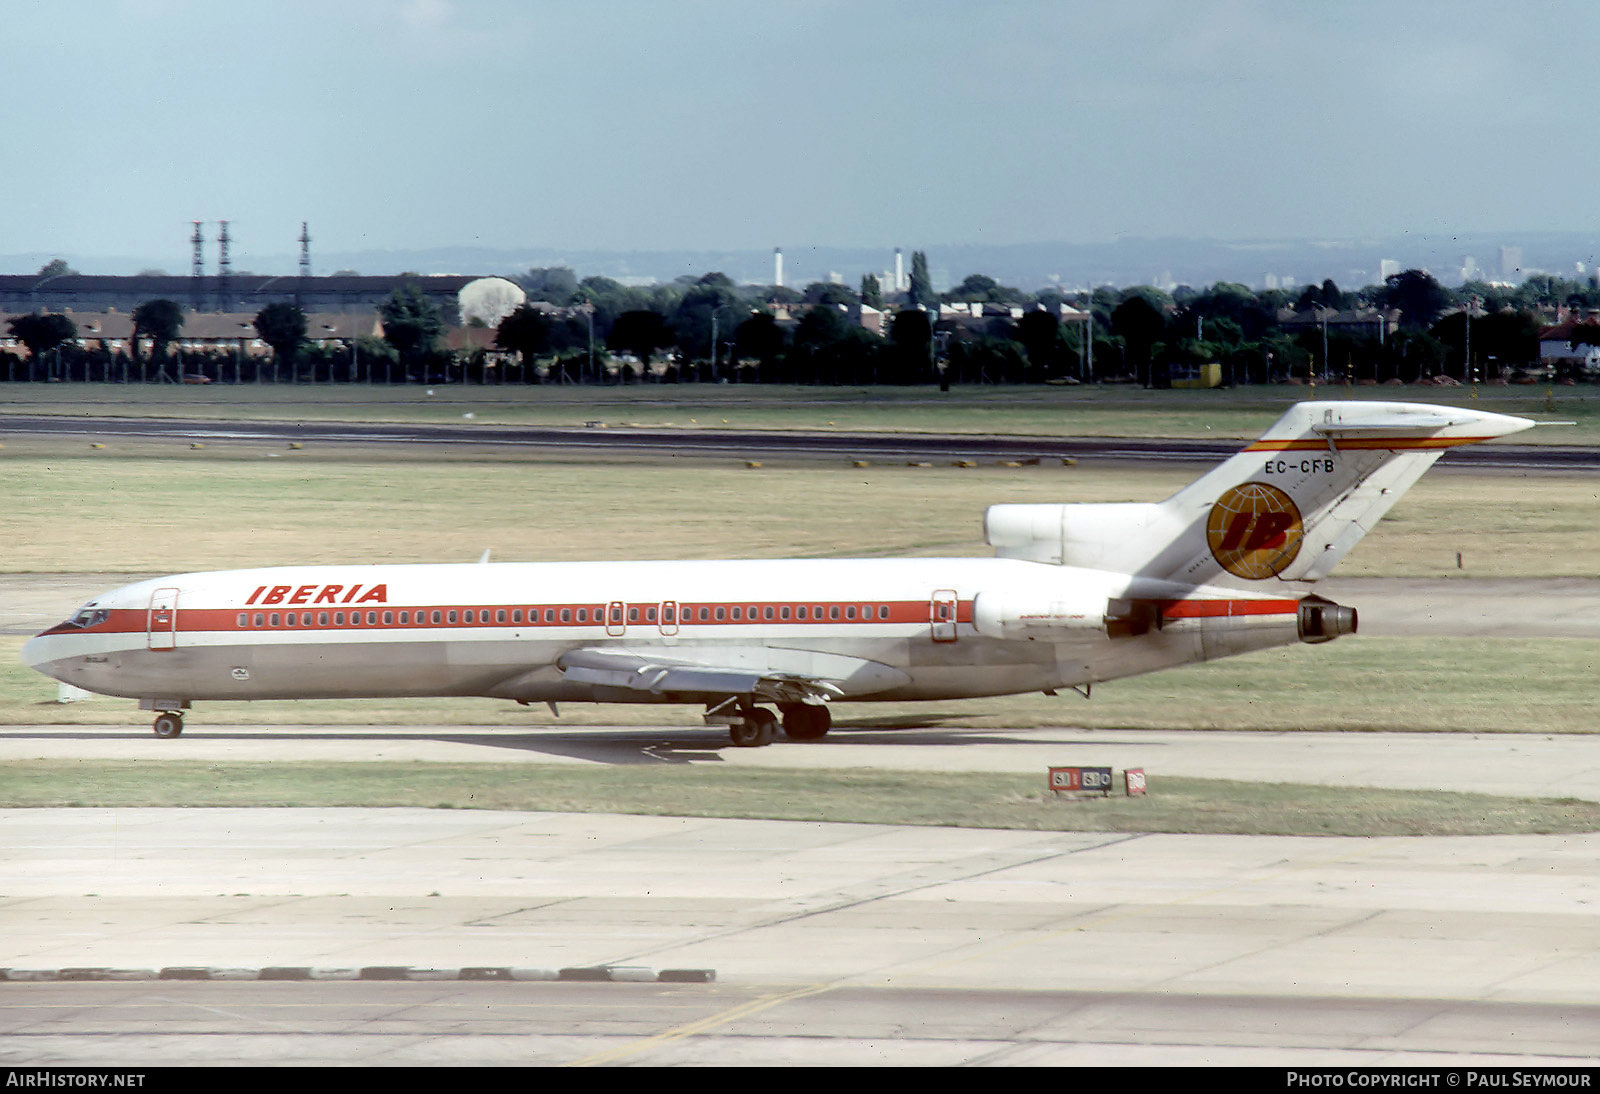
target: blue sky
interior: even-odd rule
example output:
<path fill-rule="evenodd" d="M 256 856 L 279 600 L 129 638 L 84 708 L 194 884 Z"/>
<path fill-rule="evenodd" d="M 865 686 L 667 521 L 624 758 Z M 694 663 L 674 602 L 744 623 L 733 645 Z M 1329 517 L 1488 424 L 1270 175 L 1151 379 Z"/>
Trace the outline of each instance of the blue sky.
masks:
<path fill-rule="evenodd" d="M 1600 144 L 1590 137 L 1600 5 L 1573 2 L 1289 4 L 1250 0 L 1123 0 L 1116 2 L 878 0 L 283 0 L 270 4 L 201 0 L 10 0 L 0 12 L 9 99 L 3 116 L 13 163 L 0 193 L 0 252 L 147 256 L 173 272 L 187 271 L 189 221 L 231 219 L 236 257 L 291 254 L 303 219 L 324 252 L 462 245 L 636 250 L 1102 241 L 1122 236 L 1265 238 L 1595 229 Z"/>

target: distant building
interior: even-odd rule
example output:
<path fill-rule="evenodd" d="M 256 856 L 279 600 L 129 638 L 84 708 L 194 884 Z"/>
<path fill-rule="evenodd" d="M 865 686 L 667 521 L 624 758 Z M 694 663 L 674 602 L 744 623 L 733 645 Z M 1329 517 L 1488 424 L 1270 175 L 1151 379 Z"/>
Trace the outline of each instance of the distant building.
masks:
<path fill-rule="evenodd" d="M 1303 312 L 1289 308 L 1281 309 L 1278 314 L 1279 325 L 1287 333 L 1297 333 L 1312 329 L 1320 331 L 1325 324 L 1329 334 L 1340 334 L 1352 337 L 1373 337 L 1385 340 L 1397 332 L 1402 314 L 1399 309 L 1362 308 L 1351 310 L 1338 310 L 1330 308 L 1313 307 Z"/>
<path fill-rule="evenodd" d="M 1600 324 L 1592 316 L 1585 319 L 1569 319 L 1541 331 L 1539 337 L 1540 363 L 1547 366 L 1574 367 L 1589 370 L 1600 368 L 1600 345 L 1583 342 L 1574 343 L 1574 338 L 1581 336 L 1591 337 L 1600 343 Z"/>
<path fill-rule="evenodd" d="M 192 312 L 242 312 L 253 316 L 269 303 L 295 303 L 308 313 L 372 312 L 398 288 L 410 284 L 439 306 L 447 323 L 458 323 L 461 290 L 480 278 L 468 276 L 369 276 L 339 275 L 320 277 L 234 275 L 224 279 L 214 275 L 200 277 L 161 275 L 110 276 L 71 274 L 52 276 L 30 275 L 0 275 L 0 312 L 131 312 L 143 302 L 168 298 Z"/>
<path fill-rule="evenodd" d="M 178 351 L 236 350 L 250 357 L 268 356 L 272 351 L 258 336 L 254 326 L 255 313 L 210 313 L 185 313 L 183 325 L 171 347 Z M 132 313 L 115 310 L 88 313 L 65 309 L 60 313 L 72 320 L 77 330 L 76 344 L 86 349 L 104 349 L 114 353 L 127 350 L 133 334 Z M 382 326 L 376 312 L 363 313 L 312 313 L 307 315 L 306 342 L 348 344 L 363 336 L 382 337 Z M 10 337 L 6 323 L 15 315 L 0 311 L 0 349 L 22 352 L 21 343 Z"/>

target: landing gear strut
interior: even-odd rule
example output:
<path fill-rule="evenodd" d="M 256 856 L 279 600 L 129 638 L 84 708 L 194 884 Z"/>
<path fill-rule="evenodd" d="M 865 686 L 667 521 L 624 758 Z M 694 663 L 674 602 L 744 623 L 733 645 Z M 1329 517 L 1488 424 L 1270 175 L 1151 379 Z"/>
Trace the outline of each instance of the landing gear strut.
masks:
<path fill-rule="evenodd" d="M 183 731 L 183 720 L 181 712 L 162 712 L 155 718 L 153 727 L 155 735 L 159 738 L 175 738 L 181 735 Z"/>

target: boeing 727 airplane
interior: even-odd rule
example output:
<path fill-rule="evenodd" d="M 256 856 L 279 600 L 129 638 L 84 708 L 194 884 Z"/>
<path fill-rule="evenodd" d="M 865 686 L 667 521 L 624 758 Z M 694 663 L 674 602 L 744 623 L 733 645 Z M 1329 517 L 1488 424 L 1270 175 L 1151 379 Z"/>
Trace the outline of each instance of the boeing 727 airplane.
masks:
<path fill-rule="evenodd" d="M 287 567 L 183 574 L 115 588 L 24 645 L 23 660 L 44 674 L 94 692 L 137 699 L 155 718 L 157 737 L 181 735 L 183 711 L 196 701 L 486 695 L 520 702 L 704 703 L 708 723 L 727 725 L 736 746 L 769 745 L 779 725 L 791 740 L 813 740 L 827 734 L 835 701 L 950 700 L 1070 688 L 1295 642 L 1321 643 L 1357 631 L 1356 613 L 1310 592 L 1446 449 L 1511 434 L 1536 424 L 1524 418 L 1421 404 L 1333 401 L 1295 404 L 1258 440 L 1167 500 L 1156 503 L 1000 504 L 988 508 L 983 524 L 994 558 L 868 560 L 591 562 Z"/>

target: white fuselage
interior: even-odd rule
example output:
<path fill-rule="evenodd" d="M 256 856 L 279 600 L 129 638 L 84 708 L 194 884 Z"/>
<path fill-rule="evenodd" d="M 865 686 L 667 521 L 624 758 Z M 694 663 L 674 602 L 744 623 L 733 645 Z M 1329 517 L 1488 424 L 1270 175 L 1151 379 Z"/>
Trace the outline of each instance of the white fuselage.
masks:
<path fill-rule="evenodd" d="M 195 700 L 489 695 L 519 701 L 698 702 L 721 698 L 712 687 L 657 691 L 570 678 L 561 659 L 573 651 L 631 654 L 831 682 L 841 699 L 906 700 L 989 696 L 1074 686 L 1297 641 L 1297 599 L 1229 589 L 1171 587 L 1117 573 L 1007 559 L 959 558 L 827 561 L 699 561 L 292 567 L 182 574 L 124 586 L 92 601 L 78 617 L 28 641 L 22 656 L 41 672 L 92 691 L 141 699 L 158 709 Z M 1130 595 L 1157 605 L 1157 625 L 1132 635 L 1108 632 L 1109 606 Z"/>

